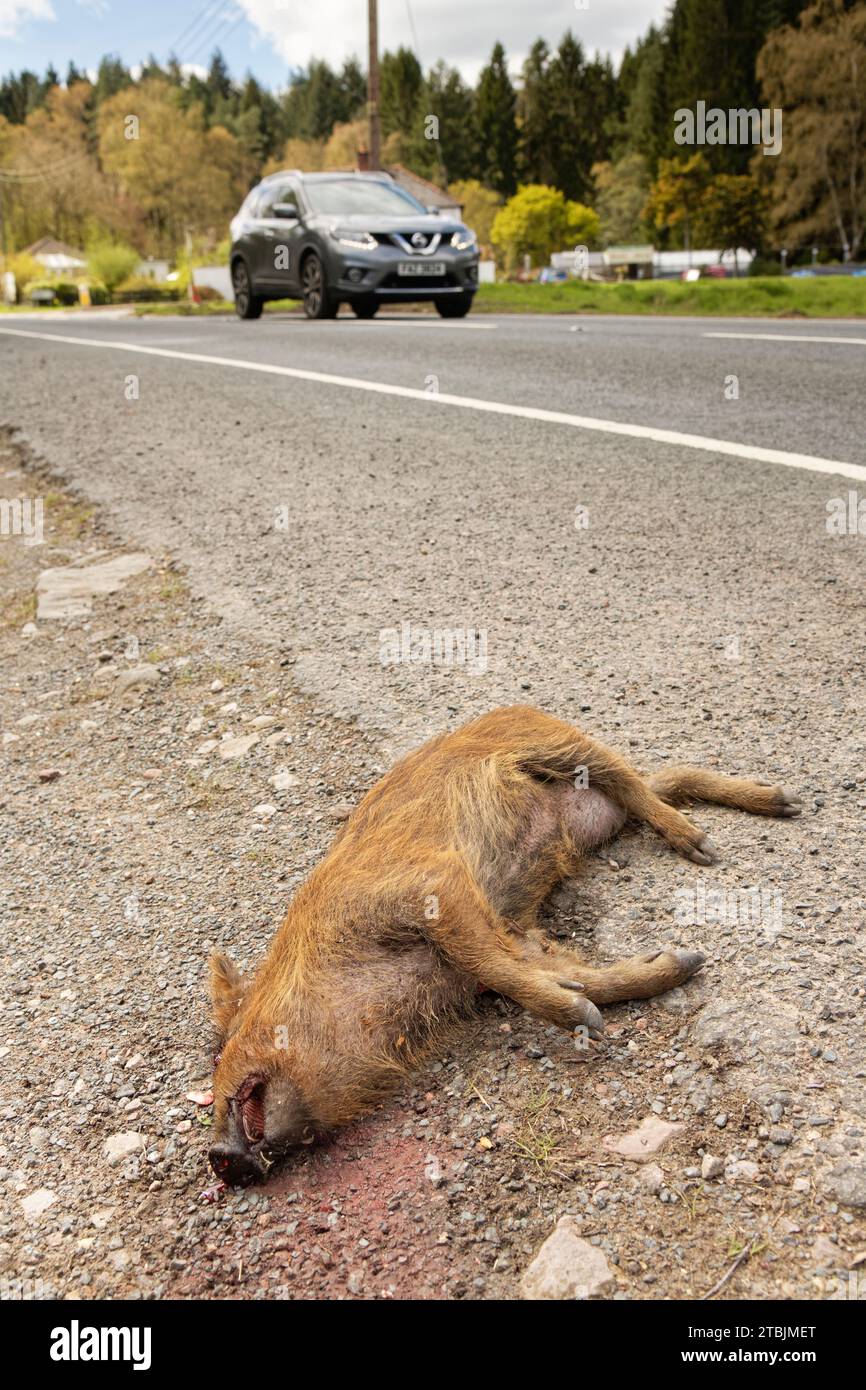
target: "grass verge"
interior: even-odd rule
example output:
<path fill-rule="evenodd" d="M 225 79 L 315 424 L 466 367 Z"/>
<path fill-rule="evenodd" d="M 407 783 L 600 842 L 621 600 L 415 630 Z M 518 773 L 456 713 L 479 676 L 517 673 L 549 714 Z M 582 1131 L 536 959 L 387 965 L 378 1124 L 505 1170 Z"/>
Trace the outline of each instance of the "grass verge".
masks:
<path fill-rule="evenodd" d="M 552 313 L 580 313 L 733 316 L 866 317 L 866 278 L 828 276 L 805 279 L 762 277 L 723 280 L 627 282 L 616 286 L 574 280 L 553 285 L 519 284 L 481 285 L 473 311 Z"/>
<path fill-rule="evenodd" d="M 721 317 L 866 317 L 866 277 L 829 276 L 810 279 L 760 277 L 724 280 L 628 282 L 618 285 L 573 281 L 550 285 L 514 284 L 481 285 L 477 294 L 473 312 L 572 314 L 577 313 L 716 316 Z M 195 306 L 187 303 L 135 305 L 135 315 L 200 316 L 232 314 L 233 306 L 221 300 Z M 283 300 L 267 303 L 265 312 L 303 312 L 297 301 Z"/>

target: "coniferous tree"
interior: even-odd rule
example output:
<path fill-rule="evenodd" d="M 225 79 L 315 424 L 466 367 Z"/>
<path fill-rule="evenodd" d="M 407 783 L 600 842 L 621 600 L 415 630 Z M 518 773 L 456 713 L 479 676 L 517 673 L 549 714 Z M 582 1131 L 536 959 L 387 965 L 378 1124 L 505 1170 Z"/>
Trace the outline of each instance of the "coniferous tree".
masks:
<path fill-rule="evenodd" d="M 427 74 L 419 95 L 414 127 L 401 152 L 401 157 L 415 171 L 443 185 L 453 181 L 470 178 L 476 169 L 478 141 L 472 92 L 456 70 L 439 61 Z"/>
<path fill-rule="evenodd" d="M 98 106 L 104 101 L 133 84 L 133 79 L 131 73 L 116 55 L 106 55 L 100 62 L 94 87 L 93 97 L 94 105 Z"/>
<path fill-rule="evenodd" d="M 516 185 L 518 136 L 516 121 L 516 101 L 514 89 L 508 74 L 505 51 L 501 44 L 497 42 L 492 52 L 490 62 L 481 72 L 476 91 L 476 118 L 479 140 L 479 172 L 482 182 L 505 196 L 513 195 Z"/>
<path fill-rule="evenodd" d="M 585 201 L 592 193 L 591 169 L 594 164 L 605 159 L 609 151 L 610 140 L 605 128 L 606 119 L 614 114 L 616 105 L 615 82 L 611 66 L 597 59 L 587 65 L 580 43 L 567 31 L 549 67 L 548 76 L 553 115 L 551 141 L 552 183 L 564 192 L 567 198 Z"/>
<path fill-rule="evenodd" d="M 667 65 L 667 49 L 664 35 L 652 26 L 646 36 L 638 45 L 635 55 L 636 71 L 624 119 L 626 149 L 643 155 L 651 171 L 655 171 L 659 161 L 667 152 L 672 130 L 672 119 L 668 120 L 668 107 L 666 93 Z"/>
<path fill-rule="evenodd" d="M 0 89 L 0 113 L 13 124 L 23 123 L 29 114 L 41 104 L 42 96 L 42 85 L 37 75 L 29 70 L 23 70 L 17 75 L 11 74 L 4 80 Z"/>
<path fill-rule="evenodd" d="M 395 132 L 409 133 L 414 126 L 423 84 L 422 69 L 412 50 L 402 47 L 394 53 L 384 52 L 380 66 L 380 111 L 382 134 L 384 138 Z"/>
<path fill-rule="evenodd" d="M 340 109 L 339 121 L 345 122 L 353 120 L 365 106 L 367 98 L 367 87 L 366 76 L 355 56 L 346 59 L 339 75 Z"/>
<path fill-rule="evenodd" d="M 554 181 L 553 153 L 558 137 L 555 106 L 550 77 L 550 52 L 545 42 L 539 38 L 533 45 L 523 67 L 522 86 L 518 100 L 518 116 L 520 124 L 520 174 L 522 182 L 548 185 Z"/>

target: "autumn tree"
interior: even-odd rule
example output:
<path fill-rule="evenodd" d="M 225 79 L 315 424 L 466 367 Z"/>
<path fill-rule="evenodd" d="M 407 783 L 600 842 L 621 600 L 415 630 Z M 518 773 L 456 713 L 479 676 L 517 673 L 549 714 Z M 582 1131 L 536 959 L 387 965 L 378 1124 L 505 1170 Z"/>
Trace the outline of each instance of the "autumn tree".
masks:
<path fill-rule="evenodd" d="M 757 62 L 765 104 L 784 110 L 782 151 L 777 157 L 755 157 L 756 174 L 769 188 L 776 239 L 796 248 L 820 240 L 840 249 L 844 259 L 855 259 L 862 249 L 866 230 L 866 4 L 846 9 L 841 0 L 822 0 L 802 14 L 798 26 L 786 26 L 770 34 Z"/>
<path fill-rule="evenodd" d="M 748 175 L 718 174 L 707 184 L 694 215 L 696 238 L 705 245 L 736 252 L 737 248 L 755 250 L 761 246 L 764 237 L 766 213 L 765 199 L 753 178 Z M 735 260 L 735 274 L 739 270 Z"/>
<path fill-rule="evenodd" d="M 567 199 L 560 190 L 545 185 L 527 185 L 519 190 L 496 215 L 491 228 L 491 240 L 509 269 L 516 267 L 523 256 L 529 255 L 535 265 L 546 264 L 554 251 L 572 249 L 576 245 L 594 246 L 599 239 L 600 225 L 596 213 L 588 207 Z"/>
<path fill-rule="evenodd" d="M 650 189 L 650 179 L 646 159 L 636 151 L 624 155 L 614 163 L 608 161 L 595 164 L 592 169 L 594 189 L 594 205 L 600 218 L 601 238 L 604 244 L 632 244 L 645 239 L 644 213 Z"/>
<path fill-rule="evenodd" d="M 457 180 L 449 185 L 449 193 L 463 206 L 463 217 L 466 224 L 474 230 L 481 246 L 486 247 L 490 245 L 493 222 L 502 204 L 502 198 L 492 190 L 485 187 L 477 179 Z"/>
<path fill-rule="evenodd" d="M 182 108 L 177 93 L 165 79 L 152 78 L 137 85 L 132 102 L 128 92 L 122 91 L 101 105 L 98 121 L 100 161 L 105 172 L 114 180 L 121 194 L 130 198 L 141 211 L 149 229 L 154 249 L 169 253 L 182 243 L 187 231 L 222 228 L 237 209 L 245 192 L 242 152 L 235 138 L 223 127 L 206 128 L 201 107 Z"/>
<path fill-rule="evenodd" d="M 84 246 L 97 221 L 112 216 L 111 197 L 98 168 L 87 118 L 92 89 L 88 83 L 79 83 L 70 88 L 53 87 L 44 105 L 32 111 L 23 124 L 9 124 L 4 127 L 3 153 L 5 233 L 7 249 L 21 249 L 48 232 L 76 246 Z"/>
<path fill-rule="evenodd" d="M 651 188 L 644 216 L 658 231 L 681 242 L 687 251 L 693 244 L 693 232 L 702 199 L 711 175 L 705 155 L 698 153 L 688 158 L 676 158 L 660 161 L 658 176 Z"/>

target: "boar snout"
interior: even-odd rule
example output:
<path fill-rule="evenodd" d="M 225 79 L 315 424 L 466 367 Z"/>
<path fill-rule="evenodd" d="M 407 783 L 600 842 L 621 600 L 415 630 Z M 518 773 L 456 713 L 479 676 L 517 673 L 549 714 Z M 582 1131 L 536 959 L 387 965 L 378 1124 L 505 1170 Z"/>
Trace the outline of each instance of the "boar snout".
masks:
<path fill-rule="evenodd" d="M 210 1162 L 218 1176 L 229 1185 L 243 1186 L 266 1180 L 274 1162 L 293 1150 L 312 1143 L 316 1137 L 309 1112 L 293 1083 L 286 1078 L 256 1074 L 248 1077 L 227 1100 L 223 1120 L 219 1123 L 214 1143 L 209 1152 Z"/>
<path fill-rule="evenodd" d="M 255 1182 L 264 1181 L 267 1171 L 264 1164 L 259 1157 L 248 1150 L 229 1146 L 228 1144 L 215 1144 L 209 1151 L 209 1160 L 214 1171 L 221 1180 L 230 1186 L 247 1186 Z"/>

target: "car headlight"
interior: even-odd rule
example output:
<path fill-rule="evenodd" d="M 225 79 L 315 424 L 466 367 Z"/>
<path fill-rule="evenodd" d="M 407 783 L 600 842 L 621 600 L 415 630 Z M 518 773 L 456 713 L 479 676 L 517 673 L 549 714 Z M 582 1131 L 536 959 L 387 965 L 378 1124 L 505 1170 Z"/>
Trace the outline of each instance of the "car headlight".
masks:
<path fill-rule="evenodd" d="M 452 234 L 451 243 L 453 248 L 459 251 L 473 250 L 477 249 L 477 238 L 475 234 L 471 229 L 466 228 L 462 228 Z"/>
<path fill-rule="evenodd" d="M 331 231 L 330 235 L 342 245 L 362 250 L 374 250 L 378 244 L 375 237 L 370 233 L 349 228 L 334 227 Z"/>

